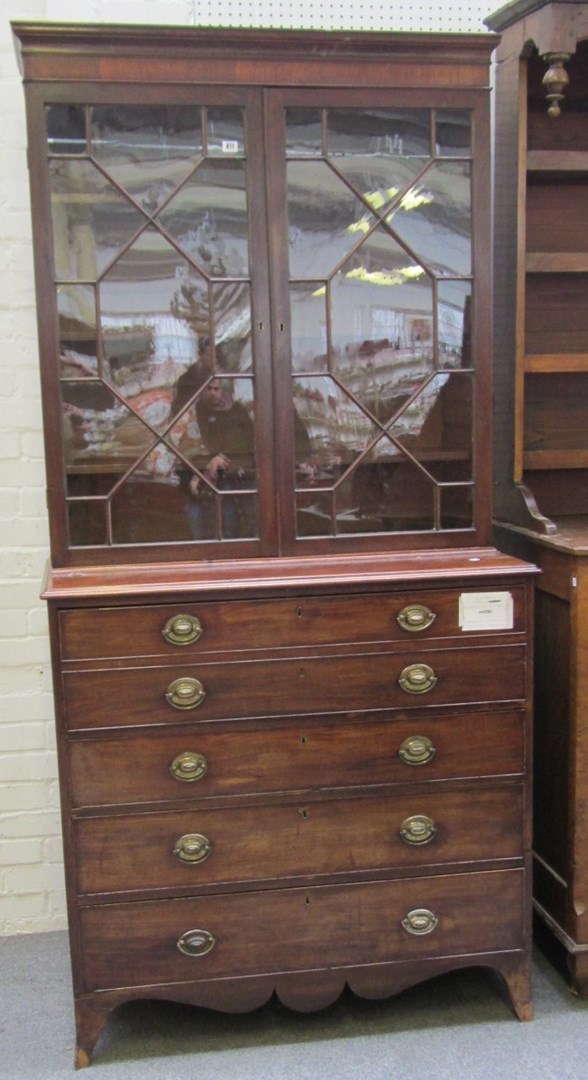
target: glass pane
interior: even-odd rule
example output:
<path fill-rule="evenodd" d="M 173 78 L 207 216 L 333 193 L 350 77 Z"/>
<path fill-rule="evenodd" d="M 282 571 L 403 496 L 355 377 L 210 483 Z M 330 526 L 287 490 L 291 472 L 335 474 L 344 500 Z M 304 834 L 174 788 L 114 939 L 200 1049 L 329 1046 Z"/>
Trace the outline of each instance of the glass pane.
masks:
<path fill-rule="evenodd" d="M 238 282 L 228 282 L 212 286 L 213 315 L 216 338 L 217 364 L 222 371 L 233 373 L 251 373 L 253 364 L 251 336 L 251 298 L 249 285 Z"/>
<path fill-rule="evenodd" d="M 320 156 L 322 151 L 322 110 L 313 108 L 286 108 L 286 152 L 288 156 L 302 156 L 307 155 Z"/>
<path fill-rule="evenodd" d="M 200 111 L 192 106 L 120 106 L 114 107 L 94 107 L 92 111 L 91 153 L 109 173 L 117 183 L 132 195 L 148 213 L 152 214 L 185 178 L 201 154 Z"/>
<path fill-rule="evenodd" d="M 382 214 L 388 205 L 411 185 L 430 157 L 430 116 L 428 111 L 399 113 L 386 111 L 332 110 L 329 114 L 329 137 L 328 146 L 331 162 L 365 199 L 370 208 Z"/>
<path fill-rule="evenodd" d="M 193 298 L 200 288 L 202 325 L 208 328 L 207 289 L 203 282 L 181 258 L 172 246 L 154 229 L 149 227 L 104 276 L 99 288 L 100 319 L 105 365 L 109 378 L 127 402 L 159 430 L 165 425 L 176 382 L 181 374 L 197 355 L 198 339 L 190 320 L 191 311 L 184 290 Z"/>
<path fill-rule="evenodd" d="M 472 366 L 471 335 L 471 300 L 472 283 L 468 281 L 440 281 L 438 287 L 438 324 L 439 364 L 440 368 L 467 367 Z"/>
<path fill-rule="evenodd" d="M 407 244 L 416 257 L 438 275 L 447 274 L 466 276 L 471 273 L 471 209 L 470 164 L 465 162 L 445 162 L 431 165 L 415 187 L 404 197 L 398 209 L 389 214 L 386 219 L 400 239 Z"/>
<path fill-rule="evenodd" d="M 104 495 L 154 441 L 153 436 L 141 421 L 99 380 L 84 380 L 62 382 L 62 408 L 66 474 L 68 493 L 73 496 Z"/>
<path fill-rule="evenodd" d="M 208 155 L 244 156 L 246 151 L 245 142 L 243 111 L 239 108 L 229 107 L 215 107 L 206 110 L 207 124 L 207 142 L 206 151 Z"/>
<path fill-rule="evenodd" d="M 346 470 L 362 452 L 378 435 L 380 430 L 335 380 L 329 377 L 313 377 L 307 376 L 293 379 L 294 406 L 296 414 L 297 487 L 331 487 L 338 482 Z M 308 462 L 313 467 L 309 471 L 306 467 Z"/>
<path fill-rule="evenodd" d="M 94 106 L 92 110 L 91 137 L 91 153 L 104 166 L 117 162 L 139 162 L 152 166 L 160 162 L 170 162 L 185 159 L 194 159 L 202 150 L 202 141 L 200 129 L 200 110 L 192 106 L 117 105 L 113 106 Z"/>
<path fill-rule="evenodd" d="M 324 162 L 291 162 L 288 166 L 288 195 L 290 274 L 292 278 L 304 278 L 314 280 L 328 277 L 361 239 L 369 227 L 376 219 L 333 171 Z"/>
<path fill-rule="evenodd" d="M 111 500 L 112 542 L 118 544 L 154 543 L 188 541 L 193 538 L 187 508 L 187 494 L 180 481 L 182 463 L 160 442 L 138 470 L 133 472 L 114 494 Z"/>
<path fill-rule="evenodd" d="M 368 155 L 427 158 L 431 156 L 431 120 L 429 110 L 408 109 L 404 110 L 376 109 L 330 109 L 328 115 L 328 155 L 343 155 L 347 158 L 357 155 L 361 156 Z"/>
<path fill-rule="evenodd" d="M 355 468 L 338 493 L 340 510 L 337 516 L 337 531 L 341 533 L 371 533 L 432 530 L 435 520 L 435 502 L 434 487 L 418 469 L 399 454 L 388 440 L 383 440 L 378 453 L 363 461 Z"/>
<path fill-rule="evenodd" d="M 245 276 L 248 269 L 248 222 L 245 167 L 242 161 L 217 161 L 199 167 L 193 176 L 171 200 L 158 216 L 158 220 L 202 271 L 209 277 Z"/>
<path fill-rule="evenodd" d="M 437 481 L 470 481 L 472 477 L 472 454 L 471 443 L 472 421 L 472 385 L 471 376 L 458 374 L 439 374 L 429 381 L 407 407 L 391 428 L 391 432 L 410 452 Z"/>
<path fill-rule="evenodd" d="M 327 348 L 327 315 L 326 311 L 327 289 L 323 283 L 293 284 L 290 291 L 290 305 L 292 364 L 293 371 L 298 372 L 306 371 L 311 372 L 326 371 L 328 367 Z"/>
<path fill-rule="evenodd" d="M 48 153 L 64 155 L 85 153 L 86 148 L 85 110 L 83 106 L 67 105 L 51 105 L 46 108 L 47 144 Z"/>
<path fill-rule="evenodd" d="M 411 393 L 418 382 L 433 370 L 433 289 L 431 280 L 420 265 L 413 262 L 403 249 L 382 229 L 378 229 L 366 240 L 333 281 L 331 292 L 331 313 L 334 371 L 360 395 L 365 387 L 365 403 L 377 396 L 381 419 L 390 419 L 397 394 Z"/>
<path fill-rule="evenodd" d="M 71 545 L 76 546 L 103 545 L 108 543 L 108 524 L 109 503 L 106 499 L 86 500 L 71 500 L 67 505 L 69 541 Z"/>
<path fill-rule="evenodd" d="M 464 529 L 471 528 L 473 524 L 473 486 L 449 486 L 441 488 L 441 529 Z"/>
<path fill-rule="evenodd" d="M 49 176 L 54 245 L 55 272 L 58 279 L 94 281 L 144 223 L 145 218 L 109 182 L 89 161 L 56 158 L 49 161 Z"/>
<path fill-rule="evenodd" d="M 471 114 L 465 110 L 435 110 L 435 132 L 436 152 L 437 156 L 471 156 Z"/>
<path fill-rule="evenodd" d="M 57 288 L 57 304 L 59 324 L 59 345 L 62 377 L 96 377 L 98 374 L 95 295 L 94 286 L 64 285 Z"/>
<path fill-rule="evenodd" d="M 185 506 L 193 539 L 221 538 L 230 539 L 257 536 L 256 474 L 254 436 L 253 380 L 227 378 L 217 374 L 213 376 L 195 365 L 181 379 L 173 411 L 185 410 L 170 432 L 170 438 L 187 461 L 180 471 L 180 479 L 186 495 Z"/>

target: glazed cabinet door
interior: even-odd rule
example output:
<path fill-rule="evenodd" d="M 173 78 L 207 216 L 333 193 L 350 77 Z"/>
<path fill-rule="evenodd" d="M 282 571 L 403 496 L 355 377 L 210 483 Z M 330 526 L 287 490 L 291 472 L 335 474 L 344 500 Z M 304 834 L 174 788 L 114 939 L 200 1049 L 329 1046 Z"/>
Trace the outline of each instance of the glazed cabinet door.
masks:
<path fill-rule="evenodd" d="M 54 409 L 49 408 L 49 447 L 61 449 L 62 466 L 51 470 L 50 483 L 56 548 L 73 550 L 75 562 L 120 558 L 145 559 L 152 544 L 195 545 L 203 558 L 222 546 L 255 555 L 275 547 L 268 493 L 274 493 L 269 358 L 262 330 L 268 323 L 265 217 L 259 178 L 263 176 L 259 93 L 253 90 L 168 90 L 165 105 L 147 87 L 39 93 L 35 119 L 44 136 L 31 142 L 35 154 L 36 196 L 46 211 L 40 218 L 49 223 L 47 243 L 39 243 L 39 260 L 46 254 L 41 312 L 45 375 Z"/>
<path fill-rule="evenodd" d="M 474 329 L 474 311 L 483 320 L 485 213 L 483 202 L 487 131 L 474 95 L 436 94 L 436 106 L 421 92 L 351 91 L 321 92 L 278 91 L 268 95 L 268 142 L 284 151 L 269 158 L 269 217 L 280 226 L 273 232 L 272 265 L 277 288 L 273 347 L 279 428 L 288 433 L 280 461 L 285 521 L 284 550 L 340 550 L 344 545 L 368 548 L 441 544 L 470 543 L 485 516 L 473 478 L 483 487 L 485 467 L 477 453 L 474 416 L 484 424 L 484 337 Z"/>

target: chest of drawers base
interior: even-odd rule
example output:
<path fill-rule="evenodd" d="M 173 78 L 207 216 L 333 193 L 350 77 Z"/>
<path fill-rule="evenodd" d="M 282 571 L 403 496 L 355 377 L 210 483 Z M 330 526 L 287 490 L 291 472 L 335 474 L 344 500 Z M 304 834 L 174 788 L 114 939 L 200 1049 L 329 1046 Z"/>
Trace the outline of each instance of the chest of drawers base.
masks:
<path fill-rule="evenodd" d="M 365 998 L 382 998 L 435 975 L 466 966 L 484 966 L 501 974 L 515 1015 L 530 1019 L 529 750 L 529 634 L 534 567 L 494 552 L 454 556 L 442 573 L 391 559 L 384 574 L 357 574 L 353 581 L 323 569 L 314 582 L 217 581 L 214 587 L 192 582 L 121 588 L 114 571 L 91 596 L 83 572 L 63 582 L 54 574 L 47 586 L 54 650 L 58 738 L 77 1029 L 76 1065 L 87 1065 L 111 1010 L 129 999 L 161 998 L 235 1013 L 257 1008 L 275 994 L 282 1003 L 304 1013 L 334 1002 L 346 985 Z"/>

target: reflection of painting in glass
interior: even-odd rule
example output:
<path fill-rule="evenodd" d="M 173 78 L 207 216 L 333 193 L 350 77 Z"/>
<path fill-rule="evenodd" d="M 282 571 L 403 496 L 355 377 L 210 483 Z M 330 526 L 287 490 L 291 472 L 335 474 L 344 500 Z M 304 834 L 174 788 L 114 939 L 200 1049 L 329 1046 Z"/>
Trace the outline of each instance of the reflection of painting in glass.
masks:
<path fill-rule="evenodd" d="M 423 363 L 431 363 L 433 355 L 433 293 L 431 279 L 383 229 L 376 229 L 351 259 L 346 262 L 332 284 L 331 314 L 333 329 L 333 341 L 336 357 L 351 359 L 362 351 L 366 354 L 390 347 L 398 353 L 395 363 L 395 382 L 413 382 L 415 377 L 422 377 Z M 411 369 L 417 373 L 411 376 Z"/>

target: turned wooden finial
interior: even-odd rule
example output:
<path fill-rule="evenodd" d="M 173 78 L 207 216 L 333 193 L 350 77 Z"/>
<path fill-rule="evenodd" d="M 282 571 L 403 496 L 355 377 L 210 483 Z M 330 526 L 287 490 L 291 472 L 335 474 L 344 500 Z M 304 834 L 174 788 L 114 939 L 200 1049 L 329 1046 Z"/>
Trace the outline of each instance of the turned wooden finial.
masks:
<path fill-rule="evenodd" d="M 549 67 L 542 80 L 546 90 L 546 96 L 549 103 L 548 114 L 552 117 L 557 117 L 561 114 L 560 103 L 569 84 L 569 77 L 565 69 L 564 64 L 569 61 L 571 53 L 545 53 L 543 58 Z"/>

